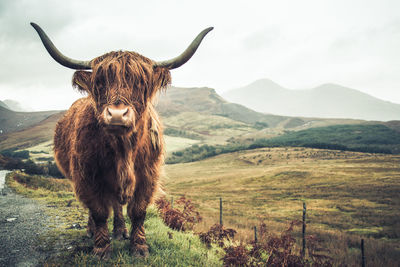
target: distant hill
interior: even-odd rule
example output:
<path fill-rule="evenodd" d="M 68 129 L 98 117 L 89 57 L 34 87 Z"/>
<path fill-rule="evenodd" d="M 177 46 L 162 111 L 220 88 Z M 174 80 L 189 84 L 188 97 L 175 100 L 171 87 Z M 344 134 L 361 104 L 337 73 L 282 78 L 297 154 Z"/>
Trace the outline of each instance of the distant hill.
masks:
<path fill-rule="evenodd" d="M 34 111 L 31 108 L 24 106 L 20 103 L 17 101 L 9 99 L 5 99 L 7 100 L 3 100 L 3 103 L 7 105 L 6 109 L 7 108 L 13 111 L 22 112 L 29 112 Z"/>
<path fill-rule="evenodd" d="M 186 88 L 172 87 L 167 89 L 166 93 L 161 92 L 157 106 L 157 110 L 165 117 L 187 111 L 198 112 L 198 113 L 221 116 L 234 120 L 252 124 L 258 122 L 265 122 L 271 127 L 275 127 L 280 122 L 288 118 L 284 116 L 268 115 L 257 112 L 239 104 L 229 103 L 216 93 L 214 89 L 205 87 L 199 88 Z"/>
<path fill-rule="evenodd" d="M 339 119 L 339 120 L 334 119 L 306 118 L 283 116 L 261 113 L 253 110 L 240 104 L 230 103 L 216 93 L 214 89 L 206 87 L 196 88 L 189 88 L 171 87 L 165 92 L 161 92 L 156 107 L 163 117 L 167 117 L 178 114 L 182 112 L 194 112 L 211 115 L 215 115 L 229 118 L 233 120 L 243 122 L 249 124 L 254 124 L 258 122 L 267 123 L 269 128 L 274 128 L 276 127 L 286 129 L 290 128 L 303 127 L 309 128 L 310 127 L 325 126 L 337 124 L 362 123 L 358 120 Z"/>
<path fill-rule="evenodd" d="M 378 99 L 369 95 L 353 89 L 334 84 L 325 84 L 312 89 L 304 90 L 291 90 L 284 88 L 268 79 L 263 79 L 255 82 L 247 86 L 232 90 L 222 94 L 223 97 L 232 102 L 241 104 L 260 112 L 289 116 L 304 117 L 333 118 L 346 118 L 383 121 L 396 120 L 400 120 L 400 104 L 396 104 Z"/>
<path fill-rule="evenodd" d="M 31 126 L 16 132 L 12 132 L 0 135 L 0 150 L 8 149 L 13 148 L 24 148 L 33 146 L 42 143 L 47 142 L 53 139 L 54 131 L 57 121 L 63 116 L 64 112 L 58 112 L 56 113 L 48 114 L 44 119 Z"/>
<path fill-rule="evenodd" d="M 0 135 L 11 132 L 22 130 L 34 125 L 47 118 L 51 115 L 61 111 L 54 111 L 32 112 L 16 112 L 0 106 Z"/>

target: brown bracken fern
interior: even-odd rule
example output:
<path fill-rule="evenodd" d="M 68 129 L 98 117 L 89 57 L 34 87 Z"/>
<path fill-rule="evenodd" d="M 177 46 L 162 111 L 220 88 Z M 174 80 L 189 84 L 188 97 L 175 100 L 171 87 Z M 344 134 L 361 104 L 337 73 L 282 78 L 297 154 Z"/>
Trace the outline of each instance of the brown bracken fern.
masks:
<path fill-rule="evenodd" d="M 164 223 L 172 229 L 182 231 L 193 230 L 194 225 L 202 220 L 202 218 L 199 213 L 195 208 L 191 201 L 183 196 L 177 200 L 176 203 L 179 208 L 172 208 L 169 202 L 165 198 L 161 198 L 156 201 L 156 204 L 158 208 Z"/>

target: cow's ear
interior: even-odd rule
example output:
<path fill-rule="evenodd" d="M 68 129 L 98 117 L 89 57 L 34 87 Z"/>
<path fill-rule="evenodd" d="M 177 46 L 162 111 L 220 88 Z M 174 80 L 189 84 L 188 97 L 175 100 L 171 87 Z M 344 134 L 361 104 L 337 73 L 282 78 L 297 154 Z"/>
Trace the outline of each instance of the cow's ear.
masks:
<path fill-rule="evenodd" d="M 91 72 L 87 71 L 76 71 L 73 76 L 72 81 L 72 86 L 82 92 L 89 92 L 91 87 Z"/>
<path fill-rule="evenodd" d="M 171 76 L 170 71 L 166 68 L 159 67 L 155 67 L 154 70 L 154 86 L 156 90 L 167 87 L 171 82 Z"/>

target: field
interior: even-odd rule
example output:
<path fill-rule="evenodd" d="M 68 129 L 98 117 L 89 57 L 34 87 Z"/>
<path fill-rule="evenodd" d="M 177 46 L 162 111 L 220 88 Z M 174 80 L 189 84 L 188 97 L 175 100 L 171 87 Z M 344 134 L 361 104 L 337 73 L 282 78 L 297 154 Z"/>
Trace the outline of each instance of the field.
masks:
<path fill-rule="evenodd" d="M 197 229 L 202 230 L 219 221 L 219 197 L 223 198 L 223 221 L 226 226 L 238 229 L 242 239 L 252 239 L 252 227 L 258 224 L 260 219 L 265 220 L 271 232 L 282 232 L 290 220 L 301 220 L 303 200 L 307 205 L 307 232 L 319 236 L 324 247 L 328 249 L 338 265 L 351 264 L 359 264 L 359 243 L 361 238 L 365 238 L 369 255 L 369 263 L 373 266 L 392 266 L 399 263 L 400 253 L 400 225 L 398 218 L 400 211 L 400 156 L 336 151 L 305 148 L 264 148 L 255 150 L 250 150 L 221 155 L 197 162 L 167 165 L 165 186 L 170 198 L 185 195 L 196 203 L 201 213 L 207 219 Z"/>
<path fill-rule="evenodd" d="M 169 164 L 165 166 L 165 189 L 169 200 L 184 195 L 195 203 L 204 219 L 195 229 L 196 232 L 208 230 L 211 226 L 219 221 L 219 197 L 223 198 L 223 224 L 238 230 L 238 240 L 249 241 L 253 239 L 253 227 L 263 221 L 267 224 L 269 233 L 278 234 L 285 230 L 291 221 L 301 219 L 303 202 L 307 203 L 307 235 L 316 235 L 321 245 L 333 259 L 335 266 L 354 266 L 360 264 L 360 239 L 365 238 L 368 266 L 395 266 L 399 264 L 400 252 L 400 224 L 397 219 L 400 212 L 400 155 L 379 154 L 297 147 L 277 147 L 246 150 L 223 154 L 203 160 L 189 163 Z M 74 222 L 86 225 L 86 212 L 79 208 L 71 192 L 48 192 L 48 188 L 41 189 L 42 185 L 38 185 L 39 191 L 13 184 L 22 194 L 38 199 L 45 198 L 46 203 L 57 208 L 48 212 L 54 217 L 60 217 L 65 219 L 63 231 Z M 90 249 L 86 241 L 75 242 L 84 236 L 84 230 L 69 232 L 61 237 L 70 241 L 66 243 L 76 246 L 80 256 L 74 257 L 67 253 L 62 261 L 83 264 L 95 263 L 95 259 L 86 254 Z M 167 151 L 172 152 L 194 144 L 194 139 L 179 137 L 171 137 L 175 143 L 167 138 Z M 37 160 L 41 157 L 51 156 L 51 142 L 45 142 L 33 147 L 28 148 L 31 156 Z M 131 262 L 127 252 L 123 254 L 114 254 L 112 262 Z M 62 233 L 59 229 L 51 232 L 49 247 L 57 240 L 56 236 Z M 152 260 L 161 262 L 165 251 L 161 250 Z M 299 247 L 301 228 L 296 228 L 294 233 Z M 68 204 L 72 201 L 74 209 L 72 214 Z M 118 241 L 114 246 L 126 250 Z M 185 238 L 178 246 L 187 246 Z M 184 260 L 180 254 L 178 261 Z"/>

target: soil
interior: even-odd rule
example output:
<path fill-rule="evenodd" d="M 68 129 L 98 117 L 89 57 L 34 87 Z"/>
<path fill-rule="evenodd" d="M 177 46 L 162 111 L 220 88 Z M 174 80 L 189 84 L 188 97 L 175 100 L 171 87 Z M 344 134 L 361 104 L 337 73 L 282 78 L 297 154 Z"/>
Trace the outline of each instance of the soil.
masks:
<path fill-rule="evenodd" d="M 37 243 L 38 236 L 44 232 L 48 223 L 48 219 L 44 212 L 44 206 L 35 201 L 16 194 L 5 185 L 3 189 L 0 184 L 0 266 L 36 266 L 45 259 L 46 255 L 40 252 Z M 0 176 L 5 175 L 5 171 L 0 171 Z"/>

